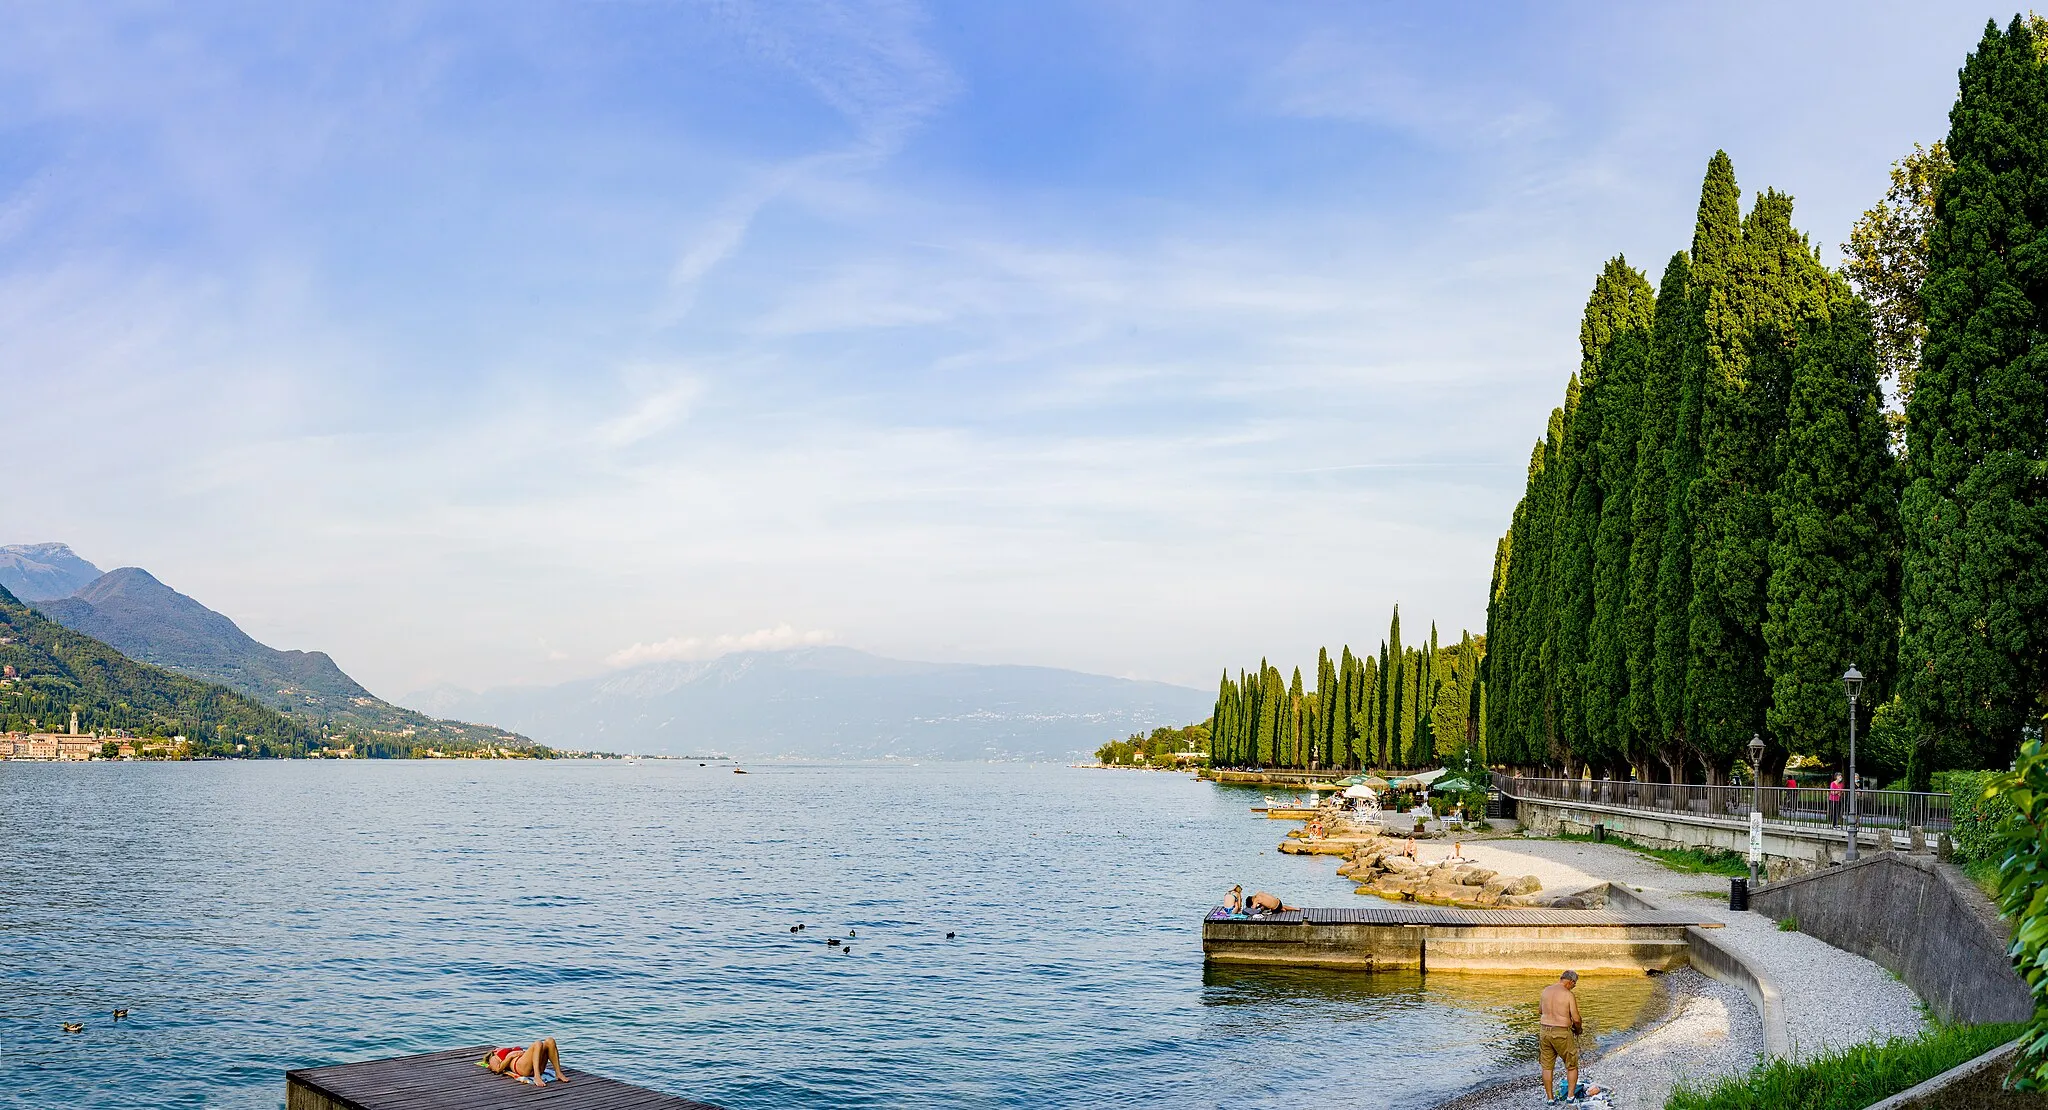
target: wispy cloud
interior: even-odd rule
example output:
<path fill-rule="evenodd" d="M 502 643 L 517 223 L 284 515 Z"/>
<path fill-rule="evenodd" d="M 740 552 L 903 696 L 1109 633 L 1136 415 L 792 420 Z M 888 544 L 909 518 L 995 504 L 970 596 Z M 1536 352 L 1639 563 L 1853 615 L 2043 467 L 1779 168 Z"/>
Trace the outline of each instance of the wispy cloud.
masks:
<path fill-rule="evenodd" d="M 829 644 L 836 638 L 827 630 L 798 630 L 786 623 L 741 634 L 721 634 L 709 637 L 689 636 L 675 637 L 651 643 L 636 643 L 606 656 L 605 665 L 616 668 L 657 662 L 711 659 L 735 652 L 748 651 L 772 651 Z"/>

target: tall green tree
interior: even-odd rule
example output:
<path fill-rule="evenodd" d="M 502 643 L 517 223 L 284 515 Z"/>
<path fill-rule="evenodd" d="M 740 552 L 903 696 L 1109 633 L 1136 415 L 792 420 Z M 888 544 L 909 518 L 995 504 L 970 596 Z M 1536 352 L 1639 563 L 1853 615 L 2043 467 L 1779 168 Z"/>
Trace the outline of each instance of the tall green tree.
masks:
<path fill-rule="evenodd" d="M 1677 413 L 1666 448 L 1664 535 L 1660 542 L 1653 689 L 1664 734 L 1658 737 L 1657 752 L 1674 779 L 1682 779 L 1696 732 L 1693 693 L 1688 688 L 1692 650 L 1691 621 L 1695 577 L 1692 554 L 1706 533 L 1694 525 L 1699 515 L 1695 485 L 1703 476 L 1702 416 L 1713 381 L 1721 377 L 1740 330 L 1734 287 L 1741 236 L 1740 194 L 1729 157 L 1719 150 L 1710 161 L 1701 196 L 1690 255 L 1685 347 L 1679 384 Z"/>
<path fill-rule="evenodd" d="M 1853 662 L 1868 679 L 1862 706 L 1866 713 L 1888 697 L 1896 648 L 1898 551 L 1898 468 L 1888 449 L 1889 429 L 1883 408 L 1876 340 L 1867 307 L 1845 296 L 1825 319 L 1803 328 L 1793 363 L 1783 469 L 1771 500 L 1775 534 L 1769 556 L 1766 670 L 1771 684 L 1767 724 L 1780 743 L 1836 763 L 1847 756 L 1847 722 L 1840 673 Z"/>
<path fill-rule="evenodd" d="M 1792 198 L 1767 189 L 1743 221 L 1722 312 L 1709 314 L 1701 423 L 1701 473 L 1692 486 L 1694 521 L 1687 691 L 1693 715 L 1690 743 L 1714 781 L 1720 781 L 1754 736 L 1765 731 L 1769 691 L 1763 636 L 1772 528 L 1769 497 L 1781 465 L 1780 440 L 1785 425 L 1792 333 L 1801 325 L 1821 318 L 1840 281 L 1821 265 L 1812 246 L 1791 225 Z"/>
<path fill-rule="evenodd" d="M 1275 766 L 1282 739 L 1281 728 L 1286 691 L 1278 670 L 1262 659 L 1260 667 L 1260 690 L 1255 755 L 1257 765 L 1264 767 Z"/>
<path fill-rule="evenodd" d="M 1617 712 L 1626 702 L 1626 667 L 1618 630 L 1626 587 L 1629 516 L 1628 493 L 1638 435 L 1638 396 L 1655 296 L 1646 278 L 1618 255 L 1604 266 L 1589 297 L 1581 325 L 1580 396 L 1564 455 L 1566 496 L 1557 541 L 1558 660 L 1560 737 L 1563 743 L 1597 765 L 1608 766 L 1622 758 L 1626 739 L 1618 726 L 1626 720 Z"/>
<path fill-rule="evenodd" d="M 1627 690 L 1627 730 L 1632 742 L 1627 756 L 1644 779 L 1651 777 L 1653 760 L 1683 728 L 1681 722 L 1665 720 L 1657 698 L 1657 647 L 1661 554 L 1670 502 L 1670 447 L 1679 430 L 1679 401 L 1691 328 L 1689 312 L 1689 254 L 1679 251 L 1667 264 L 1660 282 L 1652 328 L 1651 348 L 1639 395 L 1640 432 L 1630 493 L 1631 530 L 1626 599 L 1621 634 L 1626 644 Z"/>
<path fill-rule="evenodd" d="M 2017 17 L 2005 32 L 1992 23 L 1963 67 L 1945 144 L 1955 166 L 1938 191 L 1921 302 L 1927 331 L 1908 416 L 1900 669 L 1901 696 L 1923 736 L 1914 776 L 1923 782 L 1934 761 L 2002 766 L 2014 751 L 2023 726 L 2041 715 L 2048 637 L 2048 487 L 2042 472 L 2048 449 L 2048 355 L 2039 338 L 2048 334 L 2048 90 L 2033 30 Z"/>

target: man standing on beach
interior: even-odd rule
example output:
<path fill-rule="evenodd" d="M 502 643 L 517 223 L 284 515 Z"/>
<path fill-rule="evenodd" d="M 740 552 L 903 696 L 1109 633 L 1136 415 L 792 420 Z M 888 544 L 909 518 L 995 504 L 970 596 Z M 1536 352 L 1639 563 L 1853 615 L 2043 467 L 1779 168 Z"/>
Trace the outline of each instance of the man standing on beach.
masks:
<path fill-rule="evenodd" d="M 1554 1084 L 1555 1063 L 1561 1058 L 1564 1064 L 1567 1081 L 1566 1094 L 1568 1098 L 1577 1091 L 1579 1068 L 1577 1037 L 1582 1031 L 1582 1023 L 1574 992 L 1578 978 L 1576 971 L 1568 970 L 1561 973 L 1560 980 L 1541 991 L 1538 1057 L 1547 1101 L 1552 1106 L 1559 1102 Z"/>

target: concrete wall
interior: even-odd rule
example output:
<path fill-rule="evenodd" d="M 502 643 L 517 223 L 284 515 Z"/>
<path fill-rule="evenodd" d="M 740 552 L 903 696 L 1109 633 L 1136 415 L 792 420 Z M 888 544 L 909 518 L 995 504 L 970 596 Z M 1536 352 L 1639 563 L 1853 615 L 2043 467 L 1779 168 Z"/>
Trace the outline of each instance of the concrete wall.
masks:
<path fill-rule="evenodd" d="M 1734 952 L 1714 938 L 1713 931 L 1692 927 L 1686 932 L 1690 966 L 1712 978 L 1739 987 L 1745 991 L 1759 1015 L 1765 1054 L 1772 1057 L 1789 1057 L 1791 1053 L 1789 1029 L 1782 996 L 1774 982 L 1756 970 Z M 1608 883 L 1607 894 L 1610 905 L 1626 909 L 1653 910 L 1661 908 L 1622 883 Z"/>
<path fill-rule="evenodd" d="M 1665 813 L 1589 803 L 1523 798 L 1516 801 L 1520 822 L 1543 836 L 1565 832 L 1590 835 L 1596 823 L 1604 825 L 1608 831 L 1653 848 L 1708 848 L 1747 854 L 1749 830 L 1748 823 L 1688 813 Z M 1846 849 L 1846 831 L 1766 825 L 1764 838 L 1765 877 L 1775 879 L 1824 868 L 1841 861 Z M 1861 833 L 1859 855 L 1883 851 L 1882 833 L 1865 828 Z"/>
<path fill-rule="evenodd" d="M 1872 1106 L 1868 1110 L 2048 1110 L 2048 1093 L 2007 1091 L 2004 1082 L 2019 1053 L 2020 1041 L 2014 1041 Z"/>
<path fill-rule="evenodd" d="M 1799 930 L 1836 947 L 1861 955 L 1897 973 L 1942 1021 L 1975 1023 L 2025 1021 L 2034 1013 L 2030 992 L 2014 971 L 2005 951 L 2011 934 L 1986 896 L 1953 864 L 1886 851 L 1844 865 L 1760 886 L 1751 893 L 1751 909 L 1777 920 L 1795 919 Z"/>
<path fill-rule="evenodd" d="M 1548 972 L 1568 967 L 1587 973 L 1639 973 L 1687 966 L 1691 958 L 1683 925 L 1439 926 L 1273 923 L 1229 919 L 1203 923 L 1204 957 L 1211 962 L 1369 971 L 1405 969 L 1432 972 Z"/>

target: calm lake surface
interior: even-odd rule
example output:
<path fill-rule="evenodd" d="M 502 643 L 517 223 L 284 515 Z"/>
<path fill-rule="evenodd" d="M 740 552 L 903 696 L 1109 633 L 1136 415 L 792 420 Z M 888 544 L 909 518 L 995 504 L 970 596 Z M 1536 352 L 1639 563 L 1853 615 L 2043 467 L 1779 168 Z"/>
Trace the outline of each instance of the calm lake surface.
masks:
<path fill-rule="evenodd" d="M 0 1106 L 281 1107 L 286 1068 L 556 1035 L 572 1076 L 579 1067 L 733 1108 L 1423 1106 L 1533 1047 L 1535 979 L 1204 971 L 1198 918 L 1235 881 L 1313 905 L 1356 901 L 1331 860 L 1282 857 L 1273 850 L 1288 825 L 1250 817 L 1259 792 L 1212 786 L 1177 775 L 1001 765 L 749 764 L 750 775 L 693 762 L 0 763 Z M 1615 1030 L 1636 1020 L 1650 980 L 1596 980 L 1582 995 L 1592 1029 Z M 823 942 L 857 929 L 849 956 Z"/>

